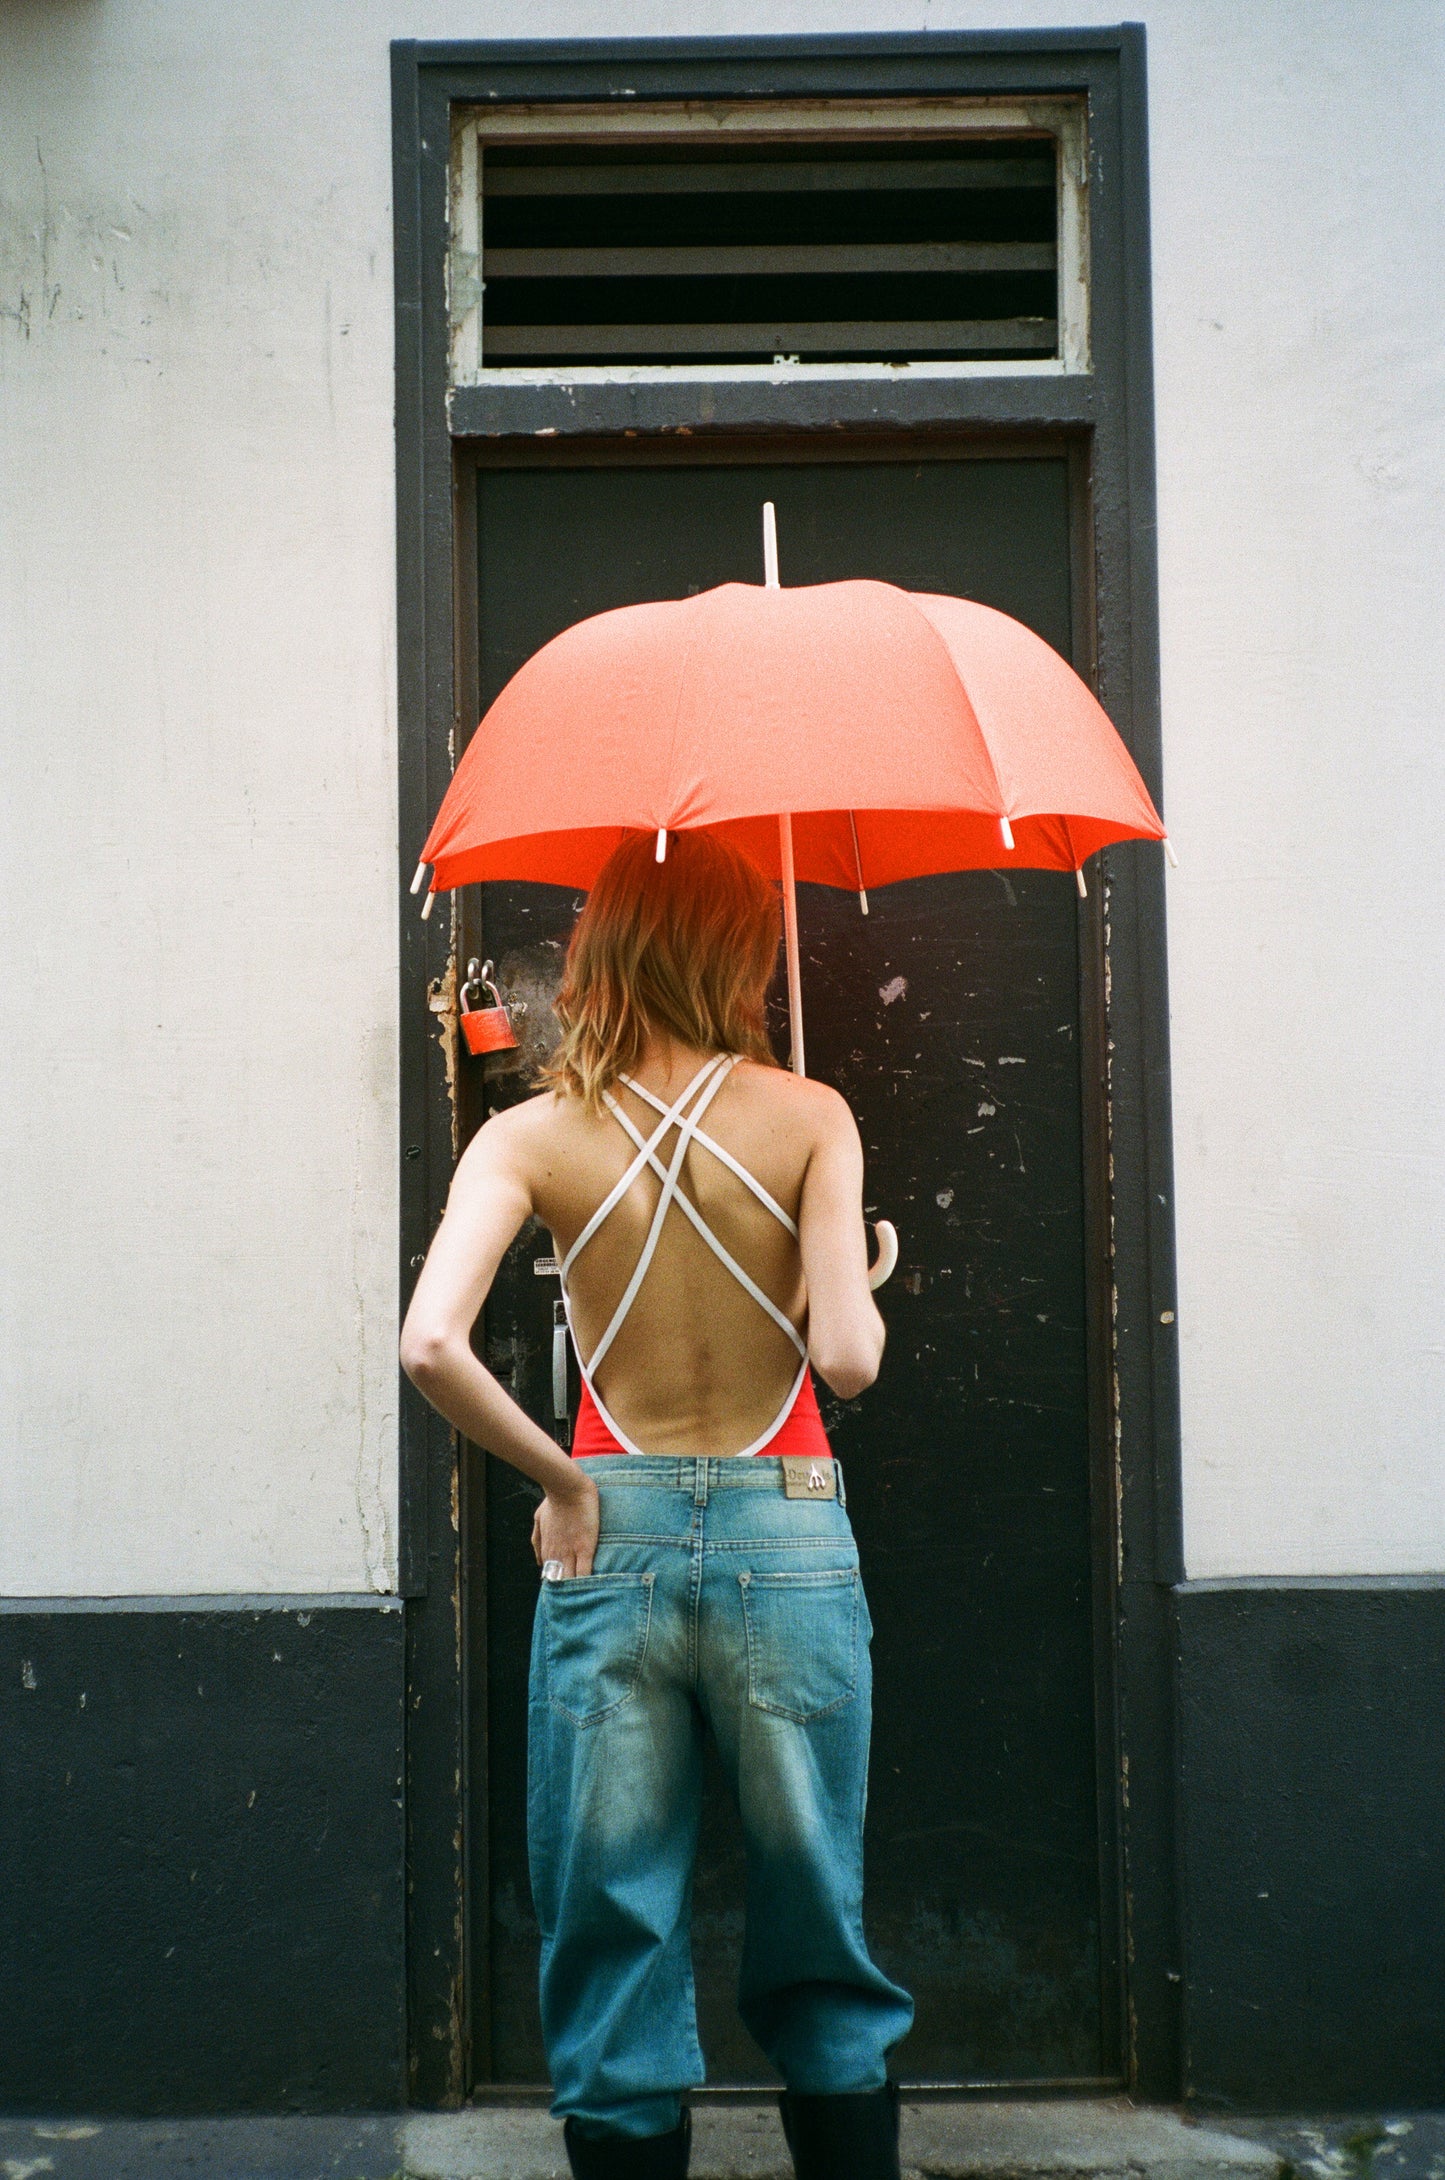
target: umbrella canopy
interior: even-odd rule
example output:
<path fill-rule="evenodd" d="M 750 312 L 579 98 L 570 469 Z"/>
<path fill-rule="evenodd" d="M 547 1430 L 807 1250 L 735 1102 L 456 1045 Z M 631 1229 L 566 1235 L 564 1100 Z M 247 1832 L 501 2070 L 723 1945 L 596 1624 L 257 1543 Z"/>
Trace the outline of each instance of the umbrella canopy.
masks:
<path fill-rule="evenodd" d="M 764 586 L 729 584 L 686 600 L 639 605 L 590 618 L 563 632 L 522 667 L 491 706 L 458 769 L 428 839 L 411 890 L 434 868 L 424 916 L 438 890 L 493 877 L 589 885 L 625 831 L 655 829 L 660 860 L 670 831 L 708 826 L 724 833 L 782 885 L 793 1069 L 805 1073 L 796 877 L 856 888 L 866 914 L 868 885 L 1011 860 L 1034 867 L 1074 869 L 1082 895 L 1084 858 L 1117 839 L 1168 838 L 1132 761 L 1098 702 L 1064 660 L 1023 624 L 979 604 L 864 580 L 780 590 L 774 504 L 763 505 Z"/>
<path fill-rule="evenodd" d="M 766 873 L 786 876 L 777 817 L 790 814 L 796 877 L 857 890 L 931 873 L 1011 863 L 1077 871 L 1093 851 L 1126 838 L 1164 839 L 1164 827 L 1122 741 L 1085 683 L 1049 645 L 1018 621 L 980 604 L 856 580 L 793 588 L 728 584 L 692 598 L 624 607 L 575 624 L 538 651 L 500 692 L 465 751 L 422 852 L 435 891 L 493 877 L 588 885 L 625 831 L 712 828 L 731 837 Z"/>

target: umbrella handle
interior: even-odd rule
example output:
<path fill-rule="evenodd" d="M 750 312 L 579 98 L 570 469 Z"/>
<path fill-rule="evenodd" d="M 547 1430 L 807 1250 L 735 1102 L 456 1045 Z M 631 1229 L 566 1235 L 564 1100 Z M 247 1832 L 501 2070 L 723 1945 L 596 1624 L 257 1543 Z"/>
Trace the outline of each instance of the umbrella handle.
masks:
<path fill-rule="evenodd" d="M 899 1251 L 897 1232 L 889 1220 L 878 1220 L 875 1227 L 878 1243 L 878 1258 L 870 1269 L 868 1279 L 870 1290 L 876 1290 L 888 1280 L 896 1267 Z"/>

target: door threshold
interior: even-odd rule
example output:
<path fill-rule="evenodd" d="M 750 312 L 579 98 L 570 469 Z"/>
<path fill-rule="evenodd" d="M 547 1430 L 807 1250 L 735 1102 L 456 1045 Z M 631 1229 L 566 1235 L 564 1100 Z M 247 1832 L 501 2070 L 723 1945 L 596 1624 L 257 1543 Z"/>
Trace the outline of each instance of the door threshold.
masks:
<path fill-rule="evenodd" d="M 992 2099 L 1022 2101 L 1061 2098 L 1117 2098 L 1126 2095 L 1123 2077 L 1107 2076 L 1014 2079 L 900 2080 L 900 2092 L 909 2102 L 920 2103 L 942 2099 Z M 549 2109 L 552 2092 L 545 2084 L 484 2084 L 472 2088 L 466 2109 Z M 782 2084 L 762 2082 L 751 2084 L 704 2085 L 687 2093 L 693 2106 L 747 2105 L 775 2099 Z"/>

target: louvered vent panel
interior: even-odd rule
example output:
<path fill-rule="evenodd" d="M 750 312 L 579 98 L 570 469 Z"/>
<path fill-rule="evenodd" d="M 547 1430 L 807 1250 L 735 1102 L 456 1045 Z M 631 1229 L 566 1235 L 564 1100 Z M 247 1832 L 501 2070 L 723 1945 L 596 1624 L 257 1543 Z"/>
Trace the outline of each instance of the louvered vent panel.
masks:
<path fill-rule="evenodd" d="M 778 357 L 834 362 L 1031 358 L 1057 354 L 1056 161 L 1053 138 L 985 142 L 678 148 L 485 147 L 483 158 L 483 361 L 490 366 L 773 362 Z"/>

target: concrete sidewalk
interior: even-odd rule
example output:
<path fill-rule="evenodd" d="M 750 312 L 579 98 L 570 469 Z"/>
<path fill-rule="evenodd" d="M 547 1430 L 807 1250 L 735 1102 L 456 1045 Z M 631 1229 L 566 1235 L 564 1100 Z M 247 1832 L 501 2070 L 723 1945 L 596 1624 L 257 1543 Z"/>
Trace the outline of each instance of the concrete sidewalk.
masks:
<path fill-rule="evenodd" d="M 1243 2119 L 1198 2116 L 1160 2107 L 1134 2108 L 1123 2099 L 1024 2101 L 971 2099 L 906 2103 L 903 2126 L 903 2167 L 912 2180 L 1445 2180 L 1445 2114 Z M 0 2120 L 0 2173 L 4 2180 L 348 2180 L 567 2180 L 559 2127 L 539 2110 L 475 2107 L 459 2113 L 353 2117 L 284 2117 L 160 2120 Z M 791 2180 L 774 2104 L 700 2104 L 694 2114 L 693 2180 Z"/>
<path fill-rule="evenodd" d="M 1013 2180 L 1132 2180 L 1275 2180 L 1280 2162 L 1267 2147 L 1187 2125 L 1169 2111 L 1133 2109 L 1121 2101 L 1009 2103 L 958 2100 L 905 2105 L 902 2130 L 902 2161 L 907 2174 Z M 566 2180 L 560 2140 L 540 2113 L 417 2117 L 406 2124 L 407 2174 L 418 2180 Z M 790 2180 L 791 2170 L 774 2104 L 700 2106 L 694 2110 L 694 2180 Z"/>

